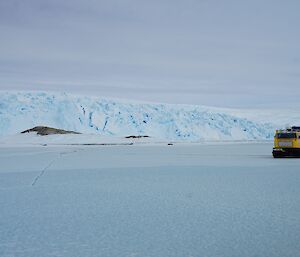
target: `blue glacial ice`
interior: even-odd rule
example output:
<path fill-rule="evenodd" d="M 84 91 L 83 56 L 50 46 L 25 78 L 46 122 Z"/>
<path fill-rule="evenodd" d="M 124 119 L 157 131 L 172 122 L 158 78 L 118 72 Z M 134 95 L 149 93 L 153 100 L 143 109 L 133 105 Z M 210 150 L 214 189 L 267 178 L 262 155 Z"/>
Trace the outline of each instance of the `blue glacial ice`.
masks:
<path fill-rule="evenodd" d="M 269 123 L 257 122 L 241 117 L 234 116 L 224 111 L 197 105 L 178 105 L 147 103 L 126 102 L 119 100 L 105 99 L 93 97 L 77 96 L 64 93 L 29 92 L 0 92 L 0 135 L 14 134 L 35 126 L 42 125 L 86 133 L 95 133 L 100 135 L 111 136 L 146 135 L 156 138 L 172 140 L 184 140 L 188 141 L 207 140 L 263 140 L 272 138 L 274 131 L 274 125 Z"/>

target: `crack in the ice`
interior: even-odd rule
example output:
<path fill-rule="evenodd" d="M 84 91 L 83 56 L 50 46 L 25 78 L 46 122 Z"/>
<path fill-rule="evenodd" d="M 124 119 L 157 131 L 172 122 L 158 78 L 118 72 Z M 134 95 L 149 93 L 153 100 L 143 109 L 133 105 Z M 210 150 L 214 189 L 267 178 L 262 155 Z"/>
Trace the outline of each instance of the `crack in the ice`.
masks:
<path fill-rule="evenodd" d="M 57 161 L 64 155 L 75 153 L 79 150 L 83 150 L 84 149 L 79 149 L 77 150 L 76 150 L 68 152 L 60 152 L 58 157 L 54 159 L 46 166 L 44 168 L 34 179 L 31 185 L 31 186 L 35 186 L 35 185 L 42 176 L 43 176 L 47 169 L 48 169 Z"/>
<path fill-rule="evenodd" d="M 34 186 L 37 182 L 43 175 L 47 169 L 51 167 L 55 161 L 61 157 L 61 154 L 60 157 L 57 158 L 53 160 L 39 173 L 35 178 L 31 185 Z"/>

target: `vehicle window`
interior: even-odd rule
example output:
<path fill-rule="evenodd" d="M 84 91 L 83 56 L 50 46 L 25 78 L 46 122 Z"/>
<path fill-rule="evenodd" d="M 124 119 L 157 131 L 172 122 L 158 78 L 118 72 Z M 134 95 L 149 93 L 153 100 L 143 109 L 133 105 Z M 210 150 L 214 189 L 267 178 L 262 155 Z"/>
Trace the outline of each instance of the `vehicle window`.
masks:
<path fill-rule="evenodd" d="M 297 138 L 297 137 L 296 133 L 278 133 L 277 136 L 277 138 L 284 139 Z"/>

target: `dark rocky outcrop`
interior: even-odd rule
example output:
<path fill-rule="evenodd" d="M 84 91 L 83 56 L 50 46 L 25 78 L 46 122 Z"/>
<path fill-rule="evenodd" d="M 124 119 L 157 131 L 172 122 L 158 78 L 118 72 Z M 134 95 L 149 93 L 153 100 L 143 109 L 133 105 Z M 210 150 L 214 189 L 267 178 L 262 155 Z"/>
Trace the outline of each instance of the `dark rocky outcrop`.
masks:
<path fill-rule="evenodd" d="M 149 136 L 145 136 L 137 135 L 139 136 L 130 135 L 132 136 L 128 136 L 124 137 L 129 139 L 130 138 L 149 138 Z"/>
<path fill-rule="evenodd" d="M 82 134 L 74 131 L 68 131 L 61 129 L 53 128 L 45 126 L 36 126 L 36 127 L 20 132 L 23 133 L 37 132 L 37 134 L 43 136 L 57 134 Z"/>

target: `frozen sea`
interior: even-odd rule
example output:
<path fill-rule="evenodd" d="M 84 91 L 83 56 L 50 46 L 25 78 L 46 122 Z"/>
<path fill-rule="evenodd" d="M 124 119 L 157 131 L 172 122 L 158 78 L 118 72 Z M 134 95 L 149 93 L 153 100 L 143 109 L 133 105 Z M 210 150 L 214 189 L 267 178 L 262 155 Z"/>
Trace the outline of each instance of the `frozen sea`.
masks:
<path fill-rule="evenodd" d="M 243 144 L 202 145 L 197 144 L 110 146 L 48 146 L 0 147 L 0 257 L 7 257 L 95 257 L 99 256 L 108 257 L 220 257 L 268 257 L 295 257 L 300 255 L 300 159 L 273 159 L 271 155 L 272 143 Z"/>

